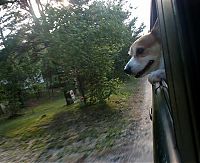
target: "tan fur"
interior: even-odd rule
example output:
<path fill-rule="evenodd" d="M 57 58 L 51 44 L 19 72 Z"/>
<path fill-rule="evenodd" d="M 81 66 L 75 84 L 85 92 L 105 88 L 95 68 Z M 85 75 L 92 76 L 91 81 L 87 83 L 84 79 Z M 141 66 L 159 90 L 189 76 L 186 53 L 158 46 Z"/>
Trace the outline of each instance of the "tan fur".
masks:
<path fill-rule="evenodd" d="M 149 51 L 151 51 L 151 48 L 157 44 L 160 46 L 160 44 L 158 40 L 157 41 L 156 37 L 151 33 L 148 34 L 141 37 L 132 44 L 130 50 L 129 55 L 134 56 L 136 55 L 136 48 L 141 47 L 145 48 L 145 50 L 143 54 L 140 56 L 144 56 L 148 55 Z M 159 55 L 158 53 L 154 53 L 153 55 Z"/>
<path fill-rule="evenodd" d="M 138 78 L 138 77 L 142 77 L 148 74 L 150 74 L 148 78 L 151 83 L 158 82 L 158 81 L 166 78 L 165 74 L 163 56 L 162 58 L 160 35 L 159 29 L 158 20 L 157 20 L 151 32 L 141 37 L 134 42 L 131 46 L 129 52 L 129 56 L 130 54 L 131 58 L 124 68 L 124 71 L 128 74 L 133 75 Z M 137 52 L 138 54 L 135 53 Z"/>

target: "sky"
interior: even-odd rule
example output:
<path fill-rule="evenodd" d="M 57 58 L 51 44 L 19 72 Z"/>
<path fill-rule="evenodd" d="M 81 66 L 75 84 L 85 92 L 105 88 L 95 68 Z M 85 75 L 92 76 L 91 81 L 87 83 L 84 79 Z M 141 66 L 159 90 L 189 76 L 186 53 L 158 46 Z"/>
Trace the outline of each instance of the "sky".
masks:
<path fill-rule="evenodd" d="M 136 27 L 139 27 L 141 23 L 143 23 L 147 26 L 146 27 L 143 32 L 143 34 L 149 33 L 148 32 L 150 28 L 150 6 L 151 0 L 127 0 L 125 5 L 127 5 L 127 7 L 131 4 L 132 8 L 133 6 L 132 12 L 132 16 L 134 17 L 138 17 L 138 20 L 136 24 Z M 36 0 L 31 0 L 31 2 L 33 6 L 34 9 L 36 9 L 35 12 L 36 16 L 40 16 L 38 11 L 37 8 L 35 1 Z M 67 6 L 68 3 L 68 0 L 63 0 Z M 10 31 L 5 31 L 5 36 L 7 32 L 8 34 L 9 32 Z M 0 15 L 2 14 L 4 13 L 0 13 Z M 0 49 L 2 48 L 0 45 Z M 134 9 L 135 8 L 137 9 Z"/>
<path fill-rule="evenodd" d="M 150 25 L 150 6 L 151 0 L 127 0 L 125 5 L 129 6 L 130 3 L 133 8 L 132 11 L 132 16 L 137 17 L 138 17 L 138 20 L 136 26 L 139 27 L 139 25 L 143 22 L 146 26 L 145 30 L 144 28 L 144 33 L 147 33 L 149 31 Z M 33 2 L 35 2 L 35 0 L 31 0 L 32 4 L 35 5 L 37 5 Z M 67 0 L 63 0 L 67 6 Z M 38 15 L 40 14 L 36 11 L 35 14 Z M 36 9 L 37 9 L 37 7 L 33 7 Z M 135 8 L 137 9 L 134 9 Z"/>
<path fill-rule="evenodd" d="M 133 8 L 137 7 L 136 9 L 132 11 L 132 16 L 138 17 L 138 21 L 136 25 L 138 26 L 143 22 L 146 26 L 145 30 L 144 28 L 144 33 L 147 33 L 149 31 L 150 27 L 150 8 L 151 0 L 129 0 L 129 1 L 133 7 Z"/>

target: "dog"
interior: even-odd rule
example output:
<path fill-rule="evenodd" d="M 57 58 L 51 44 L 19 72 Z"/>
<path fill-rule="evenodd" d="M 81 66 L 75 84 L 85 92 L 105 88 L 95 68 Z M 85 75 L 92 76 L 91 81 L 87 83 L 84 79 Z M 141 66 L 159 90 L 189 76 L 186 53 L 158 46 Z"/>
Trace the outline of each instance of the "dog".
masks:
<path fill-rule="evenodd" d="M 124 68 L 125 73 L 136 76 L 134 77 L 136 78 L 140 78 L 145 76 L 148 75 L 148 81 L 152 84 L 159 82 L 163 80 L 166 80 L 166 76 L 165 72 L 163 56 L 162 57 L 161 42 L 160 31 L 159 26 L 158 19 L 157 19 L 151 31 L 147 34 L 141 37 L 134 42 L 131 46 L 128 53 L 131 57 L 131 58 Z"/>

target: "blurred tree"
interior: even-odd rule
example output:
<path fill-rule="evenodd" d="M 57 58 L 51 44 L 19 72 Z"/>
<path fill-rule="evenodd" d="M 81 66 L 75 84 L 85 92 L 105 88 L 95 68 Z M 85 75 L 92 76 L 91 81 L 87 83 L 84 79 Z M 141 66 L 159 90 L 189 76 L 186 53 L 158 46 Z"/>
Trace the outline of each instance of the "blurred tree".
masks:
<path fill-rule="evenodd" d="M 10 8 L 0 9 L 3 11 L 0 17 L 0 24 L 1 22 L 0 29 L 0 84 L 1 90 L 0 94 L 1 98 L 0 102 L 7 103 L 8 105 L 7 109 L 9 109 L 10 117 L 16 114 L 20 107 L 24 107 L 24 93 L 26 89 L 33 90 L 36 84 L 41 83 L 41 59 L 38 55 L 44 48 L 43 44 L 38 40 L 36 35 L 32 31 L 32 22 L 27 22 L 31 15 L 29 13 L 25 13 L 19 9 L 17 4 L 13 4 Z"/>
<path fill-rule="evenodd" d="M 136 19 L 128 24 L 123 23 L 129 18 L 129 13 L 122 10 L 122 6 L 119 4 L 98 2 L 94 2 L 89 5 L 85 5 L 88 1 L 81 1 L 77 2 L 73 1 L 73 5 L 69 7 L 57 9 L 50 7 L 47 11 L 46 23 L 47 27 L 51 32 L 48 38 L 51 45 L 48 47 L 48 58 L 50 58 L 59 65 L 63 67 L 64 72 L 68 75 L 68 79 L 76 79 L 78 83 L 80 93 L 83 98 L 85 103 L 93 103 L 105 101 L 112 93 L 114 93 L 119 82 L 118 78 L 123 72 L 124 63 L 127 58 L 121 59 L 123 54 L 127 54 L 124 49 L 128 47 L 131 41 L 135 39 L 140 33 L 144 27 L 143 24 L 138 31 L 138 33 L 133 36 L 132 30 L 135 24 Z M 114 73 L 119 71 L 119 67 L 121 72 L 117 74 Z"/>
<path fill-rule="evenodd" d="M 44 81 L 46 84 L 47 88 L 58 87 L 62 87 L 63 90 L 77 87 L 85 104 L 94 104 L 100 102 L 104 102 L 111 94 L 116 92 L 119 83 L 126 78 L 123 72 L 123 68 L 127 60 L 127 52 L 130 45 L 140 34 L 144 27 L 143 23 L 139 28 L 135 28 L 136 17 L 131 21 L 127 21 L 131 13 L 123 10 L 122 2 L 90 2 L 86 0 L 69 1 L 69 6 L 60 5 L 52 6 L 56 3 L 42 4 L 40 0 L 36 0 L 37 5 L 40 15 L 39 19 L 36 17 L 30 0 L 12 1 L 7 3 L 12 8 L 4 7 L 0 7 L 3 13 L 0 17 L 1 26 L 0 27 L 0 41 L 1 45 L 0 54 L 0 79 L 1 89 L 0 93 L 1 99 L 6 99 L 12 108 L 19 108 L 23 103 L 23 92 L 25 88 L 38 94 L 40 90 L 39 84 Z M 58 81 L 53 79 L 57 76 Z"/>

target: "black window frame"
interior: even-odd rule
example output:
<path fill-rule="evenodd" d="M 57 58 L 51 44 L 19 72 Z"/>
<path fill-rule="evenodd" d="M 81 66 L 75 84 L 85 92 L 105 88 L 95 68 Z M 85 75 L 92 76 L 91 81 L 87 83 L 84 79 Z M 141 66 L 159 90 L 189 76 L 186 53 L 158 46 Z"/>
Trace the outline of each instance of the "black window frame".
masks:
<path fill-rule="evenodd" d="M 199 82 L 198 68 L 199 60 L 199 47 L 197 43 L 197 34 L 199 34 L 199 25 L 198 20 L 200 3 L 196 0 L 191 1 L 187 0 L 152 0 L 151 7 L 151 11 L 150 28 L 152 28 L 157 17 L 158 17 L 159 21 L 164 59 L 168 86 L 167 90 L 165 83 L 159 83 L 153 86 L 153 124 L 154 146 L 154 158 L 155 162 L 200 162 L 199 133 L 198 119 L 199 115 L 197 112 L 198 104 L 198 100 L 195 94 L 198 89 L 197 86 Z"/>

